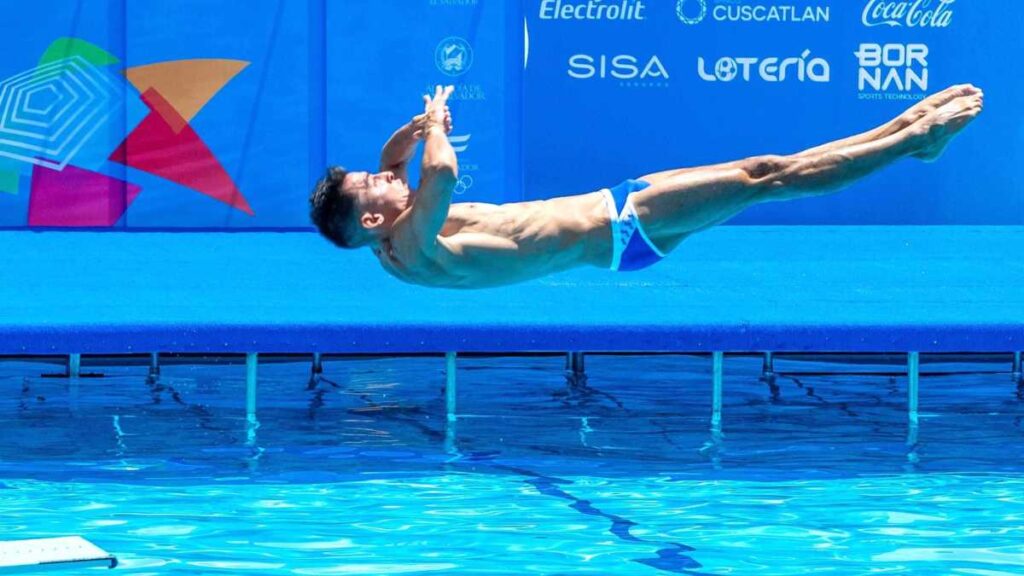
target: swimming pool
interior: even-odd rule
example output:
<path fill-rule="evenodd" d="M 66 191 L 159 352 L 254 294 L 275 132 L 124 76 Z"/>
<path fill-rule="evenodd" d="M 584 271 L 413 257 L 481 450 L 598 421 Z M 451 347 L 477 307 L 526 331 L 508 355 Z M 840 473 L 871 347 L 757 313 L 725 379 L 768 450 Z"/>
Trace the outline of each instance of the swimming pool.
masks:
<path fill-rule="evenodd" d="M 711 574 L 900 573 L 1015 574 L 1024 567 L 1022 473 L 1024 407 L 1003 363 L 940 363 L 923 356 L 918 443 L 908 446 L 905 366 L 861 358 L 854 365 L 777 359 L 777 395 L 762 381 L 760 357 L 729 357 L 725 373 L 721 438 L 710 434 L 707 356 L 595 356 L 587 356 L 588 383 L 567 387 L 561 356 L 460 358 L 458 431 L 454 444 L 445 445 L 443 357 L 328 359 L 322 380 L 310 389 L 309 362 L 299 360 L 261 364 L 259 428 L 252 432 L 244 421 L 245 366 L 166 362 L 157 381 L 148 380 L 145 362 L 124 366 L 87 363 L 81 371 L 105 377 L 70 380 L 40 376 L 64 370 L 62 366 L 8 361 L 0 364 L 0 533 L 10 539 L 79 533 L 119 556 L 124 571 L 136 574 L 356 574 L 417 573 L 502 574 Z"/>

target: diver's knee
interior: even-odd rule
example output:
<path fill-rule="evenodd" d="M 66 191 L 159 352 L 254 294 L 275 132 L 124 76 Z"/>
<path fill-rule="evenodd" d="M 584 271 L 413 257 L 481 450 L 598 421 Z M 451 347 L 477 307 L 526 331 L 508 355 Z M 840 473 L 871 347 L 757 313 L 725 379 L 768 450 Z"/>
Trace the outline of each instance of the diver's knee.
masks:
<path fill-rule="evenodd" d="M 786 190 L 790 186 L 794 169 L 797 159 L 790 156 L 772 155 L 763 155 L 749 158 L 741 161 L 739 166 L 746 176 L 748 186 L 757 192 L 757 198 L 761 201 L 767 201 L 775 199 L 780 195 L 784 195 Z"/>
<path fill-rule="evenodd" d="M 740 167 L 747 175 L 751 180 L 758 181 L 769 179 L 774 176 L 782 173 L 792 163 L 788 157 L 779 155 L 762 155 L 748 158 L 740 161 Z"/>

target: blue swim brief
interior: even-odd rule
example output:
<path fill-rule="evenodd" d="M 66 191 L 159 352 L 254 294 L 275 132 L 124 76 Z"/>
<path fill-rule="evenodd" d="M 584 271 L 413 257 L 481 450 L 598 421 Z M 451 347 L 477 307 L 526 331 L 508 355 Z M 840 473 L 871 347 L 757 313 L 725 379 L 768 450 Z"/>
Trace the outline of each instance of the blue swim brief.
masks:
<path fill-rule="evenodd" d="M 614 187 L 601 190 L 605 197 L 610 217 L 613 242 L 613 253 L 610 269 L 616 271 L 633 271 L 645 268 L 661 260 L 665 255 L 650 240 L 644 230 L 630 197 L 632 193 L 647 188 L 650 184 L 639 180 L 629 179 Z"/>

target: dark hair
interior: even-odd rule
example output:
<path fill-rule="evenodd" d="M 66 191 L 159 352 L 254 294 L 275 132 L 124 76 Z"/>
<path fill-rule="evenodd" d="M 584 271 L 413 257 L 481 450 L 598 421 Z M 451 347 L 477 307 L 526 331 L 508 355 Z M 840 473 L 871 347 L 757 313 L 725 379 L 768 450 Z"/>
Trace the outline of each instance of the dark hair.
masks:
<path fill-rule="evenodd" d="M 319 180 L 309 198 L 310 206 L 310 219 L 322 235 L 338 246 L 344 248 L 358 248 L 361 244 L 352 230 L 354 221 L 355 202 L 352 196 L 343 192 L 342 185 L 348 171 L 338 165 L 328 169 L 324 177 Z"/>

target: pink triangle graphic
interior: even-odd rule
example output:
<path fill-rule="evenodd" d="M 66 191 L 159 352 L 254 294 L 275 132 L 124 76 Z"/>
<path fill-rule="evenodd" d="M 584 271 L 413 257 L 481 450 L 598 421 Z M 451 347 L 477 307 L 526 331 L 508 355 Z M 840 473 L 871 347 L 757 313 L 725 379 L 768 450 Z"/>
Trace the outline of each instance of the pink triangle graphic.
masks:
<path fill-rule="evenodd" d="M 111 227 L 117 222 L 141 191 L 141 187 L 101 174 L 78 168 L 70 165 L 59 171 L 35 165 L 33 169 L 29 202 L 29 226 L 79 227 Z"/>

